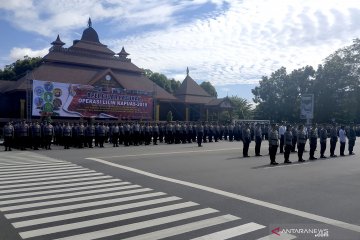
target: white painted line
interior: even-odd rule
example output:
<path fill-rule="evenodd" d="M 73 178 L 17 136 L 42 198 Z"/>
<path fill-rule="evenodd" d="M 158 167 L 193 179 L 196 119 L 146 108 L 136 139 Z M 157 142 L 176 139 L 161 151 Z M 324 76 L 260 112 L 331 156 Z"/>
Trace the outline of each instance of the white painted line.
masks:
<path fill-rule="evenodd" d="M 291 240 L 296 238 L 296 236 L 289 234 L 285 233 L 281 233 L 279 237 L 279 235 L 271 234 L 267 236 L 257 239 L 258 240 Z"/>
<path fill-rule="evenodd" d="M 69 173 L 63 174 L 65 173 L 60 174 L 56 174 L 57 176 L 50 175 L 43 177 L 45 176 L 38 177 L 34 176 L 30 178 L 15 180 L 1 181 L 4 179 L 0 179 L 0 184 L 11 184 L 27 182 L 32 182 L 45 181 L 62 179 L 75 178 L 80 177 L 87 176 L 104 175 L 101 173 L 97 173 L 96 171 L 90 170 L 86 171 L 82 170 L 84 171 L 80 171 Z M 0 187 L 1 189 L 1 185 Z"/>
<path fill-rule="evenodd" d="M 92 185 L 83 187 L 78 187 L 62 189 L 52 190 L 43 191 L 31 192 L 15 194 L 1 195 L 0 194 L 0 199 L 11 199 L 21 197 L 27 197 L 32 196 L 49 194 L 58 193 L 62 193 L 75 191 L 86 190 L 101 188 L 117 186 L 126 185 L 131 183 L 127 182 L 120 182 L 120 179 L 119 182 L 112 183 L 108 184 Z"/>
<path fill-rule="evenodd" d="M 98 181 L 99 178 L 96 178 L 92 181 L 88 179 L 86 182 L 79 182 L 67 184 L 61 184 L 51 185 L 49 186 L 47 185 L 39 187 L 25 188 L 12 189 L 8 190 L 4 190 L 0 191 L 0 195 L 1 194 L 18 193 L 23 192 L 35 191 L 40 190 L 55 189 L 59 189 L 67 187 L 84 186 L 95 184 L 99 184 L 111 182 L 115 182 L 122 181 L 119 179 L 114 179 L 112 178 Z M 104 177 L 100 177 L 103 178 L 107 178 L 105 175 Z"/>
<path fill-rule="evenodd" d="M 57 169 L 67 167 L 79 167 L 79 166 L 72 164 L 61 164 L 57 165 L 41 166 L 27 167 L 23 168 L 19 167 L 17 167 L 9 169 L 4 169 L 0 170 L 0 174 L 5 173 L 3 174 L 11 173 L 15 173 L 13 174 L 19 173 L 36 172 L 32 170 L 46 170 Z"/>
<path fill-rule="evenodd" d="M 83 169 L 72 169 L 68 170 L 54 171 L 50 173 L 40 173 L 25 174 L 14 177 L 10 177 L 0 178 L 0 184 L 1 182 L 1 181 L 10 180 L 11 180 L 30 179 L 46 177 L 52 177 L 54 176 L 69 175 L 84 172 L 90 173 L 91 172 L 97 172 L 93 170 Z M 24 176 L 25 175 L 27 176 Z"/>
<path fill-rule="evenodd" d="M 18 165 L 20 164 L 6 164 L 6 166 L 0 167 L 0 170 L 7 169 L 20 169 L 32 167 L 50 166 L 68 165 L 75 165 L 75 164 L 63 162 L 59 162 L 61 163 L 50 163 L 32 164 L 24 164 Z"/>
<path fill-rule="evenodd" d="M 251 232 L 261 229 L 265 228 L 265 226 L 256 223 L 250 222 L 252 223 L 249 223 L 232 228 L 220 231 L 211 234 L 205 235 L 197 238 L 191 239 L 194 240 L 223 240 L 231 238 L 245 234 Z"/>
<path fill-rule="evenodd" d="M 8 160 L 19 161 L 25 163 L 41 163 L 45 161 L 40 161 L 36 159 L 32 159 L 26 156 L 12 156 L 11 159 Z"/>
<path fill-rule="evenodd" d="M 179 200 L 182 198 L 174 197 L 168 197 L 166 198 L 162 198 L 153 200 L 149 200 L 145 201 L 110 207 L 91 210 L 72 213 L 59 215 L 48 217 L 41 218 L 11 223 L 16 228 L 31 226 L 37 225 L 45 223 L 50 223 L 83 217 L 96 215 L 106 213 L 130 209 L 140 207 L 146 206 L 150 206 L 156 204 L 169 202 Z"/>
<path fill-rule="evenodd" d="M 22 203 L 34 201 L 43 200 L 47 200 L 57 198 L 69 197 L 82 195 L 93 194 L 101 193 L 106 192 L 122 190 L 136 188 L 142 187 L 139 185 L 128 185 L 126 186 L 121 186 L 108 188 L 104 188 L 93 190 L 83 191 L 79 191 L 75 192 L 58 194 L 43 196 L 25 198 L 9 200 L 0 201 L 0 206 L 2 205 L 6 205 L 18 203 Z"/>
<path fill-rule="evenodd" d="M 225 216 L 221 216 L 208 219 L 190 223 L 178 226 L 165 229 L 136 236 L 124 239 L 122 240 L 156 240 L 166 238 L 185 233 L 201 229 L 206 228 L 220 224 L 226 223 L 232 221 L 237 220 L 240 218 L 230 215 L 223 215 Z"/>
<path fill-rule="evenodd" d="M 113 158 L 123 158 L 132 157 L 151 156 L 164 155 L 183 154 L 197 153 L 212 152 L 222 151 L 235 150 L 239 150 L 239 148 L 226 148 L 226 149 L 206 150 L 205 149 L 201 150 L 186 151 L 168 152 L 151 153 L 139 154 L 124 155 L 110 156 L 101 156 L 98 158 L 106 158 L 104 159 Z"/>
<path fill-rule="evenodd" d="M 43 185 L 47 185 L 54 184 L 71 182 L 84 181 L 92 179 L 110 178 L 112 178 L 109 176 L 101 176 L 94 178 L 95 177 L 89 178 L 76 178 L 65 180 L 54 181 L 44 182 L 35 183 L 23 184 L 19 184 L 3 186 L 0 186 L 0 189 L 16 188 L 25 187 L 36 186 Z M 91 175 L 102 175 L 102 173 L 96 173 L 94 174 L 88 174 Z"/>
<path fill-rule="evenodd" d="M 77 202 L 81 201 L 97 199 L 102 198 L 119 196 L 124 195 L 137 193 L 141 192 L 152 191 L 152 189 L 148 188 L 143 188 L 141 189 L 133 190 L 117 192 L 113 193 L 102 194 L 90 196 L 81 197 L 58 200 L 42 202 L 33 203 L 29 204 L 17 205 L 6 207 L 0 207 L 0 211 L 9 211 L 18 210 L 36 207 L 42 207 L 51 205 L 62 204 L 72 202 Z"/>
<path fill-rule="evenodd" d="M 119 234 L 137 230 L 174 222 L 187 219 L 205 215 L 213 213 L 218 212 L 217 210 L 207 208 L 205 209 L 197 210 L 189 212 L 178 214 L 146 221 L 110 228 L 97 231 L 90 232 L 57 239 L 58 240 L 90 240 L 107 237 Z M 20 234 L 22 237 L 21 233 Z"/>
<path fill-rule="evenodd" d="M 271 203 L 256 199 L 233 193 L 209 187 L 202 185 L 180 180 L 159 175 L 137 169 L 122 165 L 95 158 L 87 158 L 87 159 L 99 162 L 111 166 L 120 168 L 146 176 L 170 182 L 198 189 L 216 194 L 245 202 L 251 203 L 260 206 L 290 214 L 302 217 L 308 219 L 331 225 L 345 229 L 360 232 L 360 226 L 329 218 L 306 212 L 286 207 Z"/>
<path fill-rule="evenodd" d="M 310 164 L 310 162 L 305 162 L 307 163 L 295 163 L 289 164 L 277 165 L 264 167 L 263 169 L 270 169 L 281 168 L 285 167 L 300 166 Z"/>
<path fill-rule="evenodd" d="M 33 230 L 28 231 L 19 233 L 22 238 L 28 238 L 46 235 L 56 233 L 73 230 L 100 225 L 134 218 L 147 216 L 159 213 L 162 213 L 170 211 L 175 210 L 186 208 L 198 205 L 198 204 L 191 202 L 182 203 L 155 208 L 134 212 L 118 215 L 107 217 L 78 222 L 61 225 Z"/>
<path fill-rule="evenodd" d="M 55 169 L 50 171 L 46 170 L 36 171 L 38 172 L 26 173 L 6 174 L 2 174 L 2 177 L 1 175 L 0 180 L 5 179 L 9 177 L 15 177 L 13 178 L 25 176 L 23 177 L 38 175 L 50 174 L 57 173 L 67 172 L 72 171 L 89 170 L 91 169 L 84 168 L 79 166 L 77 167 L 73 166 L 75 167 L 67 167 L 63 169 Z"/>
<path fill-rule="evenodd" d="M 78 166 L 72 166 L 68 165 L 70 166 L 52 167 L 48 167 L 45 169 L 34 169 L 33 167 L 31 171 L 31 169 L 27 170 L 15 171 L 5 171 L 2 173 L 0 173 L 1 175 L 5 177 L 12 176 L 17 176 L 22 174 L 23 173 L 29 173 L 42 172 L 46 172 L 46 171 L 50 172 L 56 170 L 76 169 L 83 169 L 82 167 Z"/>
<path fill-rule="evenodd" d="M 108 204 L 118 203 L 135 200 L 153 197 L 163 196 L 167 194 L 160 192 L 154 192 L 156 193 L 151 193 L 132 196 L 119 198 L 114 198 L 110 199 L 84 203 L 70 205 L 58 207 L 49 208 L 34 210 L 10 214 L 5 214 L 5 217 L 8 219 L 18 218 L 38 215 L 43 214 L 59 212 L 64 211 L 74 210 L 88 207 L 101 206 Z"/>

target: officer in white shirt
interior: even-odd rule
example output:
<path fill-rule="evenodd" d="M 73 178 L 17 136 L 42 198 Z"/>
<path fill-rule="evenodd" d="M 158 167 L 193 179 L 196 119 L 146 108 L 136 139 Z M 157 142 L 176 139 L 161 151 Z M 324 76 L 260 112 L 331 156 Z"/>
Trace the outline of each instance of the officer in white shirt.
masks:
<path fill-rule="evenodd" d="M 344 156 L 345 145 L 346 141 L 346 132 L 344 128 L 344 126 L 341 126 L 340 130 L 339 131 L 340 148 L 340 156 Z"/>
<path fill-rule="evenodd" d="M 280 142 L 280 153 L 283 153 L 284 145 L 284 136 L 286 129 L 286 128 L 283 124 L 283 122 L 279 128 Z"/>

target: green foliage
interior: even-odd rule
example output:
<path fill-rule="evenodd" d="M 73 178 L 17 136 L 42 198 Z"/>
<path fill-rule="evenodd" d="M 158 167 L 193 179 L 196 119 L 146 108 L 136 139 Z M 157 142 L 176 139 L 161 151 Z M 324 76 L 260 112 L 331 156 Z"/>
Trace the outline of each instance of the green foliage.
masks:
<path fill-rule="evenodd" d="M 231 96 L 233 97 L 229 97 L 229 99 L 234 108 L 233 107 L 232 115 L 229 116 L 233 119 L 252 119 L 253 115 L 253 110 L 251 105 L 246 99 L 238 97 L 239 96 Z"/>
<path fill-rule="evenodd" d="M 204 90 L 212 96 L 215 97 L 217 97 L 217 92 L 215 88 L 210 82 L 206 81 L 204 83 L 203 81 L 200 85 Z"/>
<path fill-rule="evenodd" d="M 166 118 L 168 122 L 174 121 L 173 120 L 173 116 L 172 111 L 170 111 L 167 113 L 167 117 Z"/>
<path fill-rule="evenodd" d="M 355 39 L 352 45 L 338 50 L 326 58 L 323 64 L 318 66 L 316 71 L 310 65 L 287 73 L 285 68 L 281 68 L 273 73 L 268 77 L 264 76 L 260 82 L 260 85 L 253 89 L 254 101 L 257 104 L 254 113 L 256 118 L 268 119 L 278 121 L 284 120 L 289 121 L 299 121 L 300 111 L 300 103 L 301 95 L 309 93 L 314 94 L 315 101 L 314 112 L 314 121 L 319 122 L 329 122 L 333 119 L 339 122 L 345 122 L 356 121 L 360 123 L 360 39 Z"/>
<path fill-rule="evenodd" d="M 166 90 L 166 91 L 170 93 L 174 93 L 179 87 L 181 84 L 180 82 L 175 80 L 176 79 L 168 79 L 164 74 L 153 72 L 152 71 L 148 69 L 144 69 L 145 76 L 148 77 L 148 78 L 159 86 Z"/>
<path fill-rule="evenodd" d="M 0 80 L 5 80 L 14 81 L 26 75 L 27 72 L 32 70 L 40 65 L 42 61 L 42 57 L 37 57 L 31 58 L 27 56 L 24 56 L 24 58 L 19 60 L 9 65 L 6 65 L 4 69 L 0 71 Z"/>

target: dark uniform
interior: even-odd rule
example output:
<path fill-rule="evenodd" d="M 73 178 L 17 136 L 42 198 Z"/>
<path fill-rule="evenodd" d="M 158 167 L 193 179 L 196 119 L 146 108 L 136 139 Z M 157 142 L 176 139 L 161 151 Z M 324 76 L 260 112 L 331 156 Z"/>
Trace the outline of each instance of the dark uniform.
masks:
<path fill-rule="evenodd" d="M 297 138 L 297 132 L 298 132 L 296 127 L 294 125 L 292 128 L 292 137 L 293 135 L 292 144 L 292 148 L 291 152 L 296 152 Z"/>
<path fill-rule="evenodd" d="M 292 131 L 291 130 L 291 126 L 287 126 L 286 130 L 284 134 L 284 143 L 285 147 L 284 152 L 284 163 L 291 163 L 291 161 L 289 159 L 290 153 L 292 149 L 293 139 Z"/>
<path fill-rule="evenodd" d="M 320 158 L 326 158 L 326 156 L 324 154 L 326 149 L 327 141 L 327 131 L 325 126 L 323 126 L 320 131 Z"/>
<path fill-rule="evenodd" d="M 63 128 L 62 134 L 62 138 L 64 142 L 64 149 L 70 149 L 72 134 L 72 127 L 68 124 L 70 123 L 66 123 L 66 124 Z"/>
<path fill-rule="evenodd" d="M 41 135 L 42 135 L 41 131 L 41 127 L 39 123 L 37 121 L 33 126 L 32 124 L 31 130 L 32 134 L 30 135 L 32 135 L 32 139 L 33 149 L 35 150 L 39 150 L 39 149 L 41 142 Z"/>
<path fill-rule="evenodd" d="M 202 143 L 204 132 L 204 127 L 200 122 L 196 127 L 197 139 L 198 147 L 202 147 Z"/>
<path fill-rule="evenodd" d="M 12 151 L 11 146 L 12 148 L 12 143 L 14 136 L 14 128 L 10 122 L 9 122 L 4 126 L 3 130 L 4 136 L 4 141 L 5 151 Z"/>
<path fill-rule="evenodd" d="M 353 148 L 355 144 L 356 138 L 356 132 L 353 125 L 351 125 L 349 130 L 348 139 L 348 147 L 349 155 L 354 155 L 353 150 Z"/>
<path fill-rule="evenodd" d="M 249 147 L 251 140 L 251 134 L 250 129 L 248 125 L 247 123 L 247 125 L 243 127 L 241 136 L 242 134 L 243 148 L 243 157 L 249 157 L 248 152 Z"/>
<path fill-rule="evenodd" d="M 330 131 L 330 157 L 338 157 L 333 153 L 335 152 L 336 144 L 338 140 L 338 137 L 337 132 L 336 125 L 334 124 Z"/>
<path fill-rule="evenodd" d="M 257 156 L 261 156 L 260 152 L 262 140 L 262 129 L 260 125 L 258 123 L 255 130 L 255 155 Z"/>
<path fill-rule="evenodd" d="M 315 124 L 313 126 L 310 131 L 309 141 L 310 145 L 310 149 L 309 156 L 310 154 L 309 160 L 315 160 L 318 158 L 314 157 L 314 154 L 317 147 L 318 131 Z"/>
<path fill-rule="evenodd" d="M 51 145 L 54 134 L 54 129 L 52 125 L 51 125 L 49 121 L 44 127 L 44 139 L 45 149 L 50 150 L 51 150 Z"/>
<path fill-rule="evenodd" d="M 275 165 L 279 164 L 276 162 L 276 155 L 279 143 L 279 135 L 275 125 L 273 125 L 271 130 L 269 134 L 269 147 L 270 163 L 271 165 Z"/>
<path fill-rule="evenodd" d="M 302 125 L 300 125 L 298 130 L 297 139 L 298 156 L 298 160 L 299 162 L 303 162 L 306 160 L 303 160 L 303 153 L 305 148 L 306 140 L 307 142 L 307 137 Z"/>

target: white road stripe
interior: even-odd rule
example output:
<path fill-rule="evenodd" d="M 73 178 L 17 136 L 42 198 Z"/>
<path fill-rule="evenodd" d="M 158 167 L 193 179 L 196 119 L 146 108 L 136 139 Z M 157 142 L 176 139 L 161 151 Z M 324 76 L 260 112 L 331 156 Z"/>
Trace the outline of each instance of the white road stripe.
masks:
<path fill-rule="evenodd" d="M 271 209 L 312 220 L 323 223 L 357 232 L 360 232 L 360 226 L 337 220 L 321 216 L 303 211 L 282 206 L 264 201 L 225 191 L 210 187 L 202 185 L 180 180 L 155 174 L 137 169 L 99 159 L 95 158 L 86 158 L 92 160 L 112 166 L 127 170 L 133 172 L 146 176 L 170 182 L 198 189 L 216 194 L 230 198 L 235 199 L 253 204 Z"/>
<path fill-rule="evenodd" d="M 18 176 L 22 174 L 23 173 L 28 173 L 45 172 L 50 172 L 58 170 L 75 169 L 84 169 L 84 168 L 79 166 L 73 165 L 68 165 L 70 166 L 58 167 L 54 167 L 50 168 L 48 167 L 45 169 L 39 169 L 20 171 L 14 171 L 8 172 L 10 171 L 5 171 L 4 173 L 0 173 L 1 175 L 1 176 L 5 177 Z"/>
<path fill-rule="evenodd" d="M 178 226 L 165 229 L 153 232 L 146 234 L 139 235 L 132 237 L 121 240 L 150 240 L 148 239 L 154 240 L 166 238 L 185 233 L 213 226 L 240 219 L 240 218 L 236 217 L 232 215 L 225 215 L 221 216 L 208 219 L 190 223 Z"/>
<path fill-rule="evenodd" d="M 16 228 L 31 226 L 47 223 L 67 220 L 77 218 L 96 215 L 106 213 L 118 211 L 122 210 L 126 210 L 139 207 L 148 206 L 156 204 L 169 202 L 174 201 L 182 199 L 178 197 L 169 197 L 163 198 L 153 200 L 149 200 L 145 201 L 110 207 L 91 210 L 59 215 L 48 217 L 33 219 L 25 221 L 11 223 Z"/>
<path fill-rule="evenodd" d="M 47 185 L 54 184 L 71 182 L 84 181 L 92 179 L 110 178 L 112 178 L 109 176 L 97 176 L 99 177 L 83 178 L 77 178 L 65 180 L 53 181 L 36 183 L 22 184 L 17 184 L 9 186 L 0 186 L 0 189 L 16 188 L 25 187 L 36 186 L 43 185 Z M 98 172 L 96 175 L 100 175 L 99 174 Z M 91 175 L 95 175 L 95 174 L 91 174 Z M 101 172 L 100 174 L 101 175 Z"/>
<path fill-rule="evenodd" d="M 50 176 L 49 177 L 55 176 L 68 175 L 83 172 L 95 172 L 97 171 L 86 169 L 71 169 L 69 170 L 64 170 L 56 171 L 49 173 L 39 173 L 25 174 L 14 177 L 9 177 L 1 178 L 0 176 L 0 184 L 1 182 L 1 181 L 10 180 L 30 179 L 44 177 Z M 27 176 L 24 176 L 25 175 Z"/>
<path fill-rule="evenodd" d="M 227 229 L 210 234 L 206 235 L 197 238 L 191 239 L 194 240 L 223 240 L 231 238 L 245 234 L 251 232 L 261 229 L 265 228 L 265 226 L 255 223 L 251 222 L 243 225 L 238 226 L 233 228 Z"/>
<path fill-rule="evenodd" d="M 16 167 L 11 169 L 4 169 L 0 170 L 0 174 L 10 174 L 25 173 L 32 172 L 43 171 L 47 170 L 63 169 L 66 167 L 81 167 L 73 164 L 60 164 L 62 165 L 58 165 L 40 166 L 28 167 L 24 168 L 20 168 Z"/>
<path fill-rule="evenodd" d="M 271 234 L 267 236 L 257 239 L 258 240 L 291 240 L 296 238 L 296 236 L 289 234 L 285 233 L 281 233 L 279 237 L 279 235 Z"/>
<path fill-rule="evenodd" d="M 45 161 L 41 161 L 40 159 L 40 161 L 36 159 L 32 159 L 26 156 L 17 156 L 13 155 L 9 160 L 18 161 L 21 163 L 21 162 L 32 163 L 41 163 Z"/>
<path fill-rule="evenodd" d="M 22 193 L 16 194 L 0 195 L 0 199 L 10 199 L 20 197 L 26 197 L 40 195 L 58 193 L 70 192 L 74 191 L 87 190 L 101 188 L 130 184 L 129 182 L 122 182 L 118 181 L 118 182 L 106 184 L 94 185 L 87 186 L 81 187 L 71 188 L 52 190 L 43 191 L 33 192 Z"/>
<path fill-rule="evenodd" d="M 32 172 L 26 173 L 19 173 L 13 174 L 15 173 L 3 174 L 1 175 L 0 180 L 6 178 L 10 177 L 35 176 L 33 175 L 49 174 L 58 173 L 71 171 L 90 170 L 90 169 L 85 168 L 78 166 L 69 166 L 71 167 L 66 167 L 58 169 L 50 170 L 44 170 Z"/>
<path fill-rule="evenodd" d="M 103 238 L 119 234 L 137 230 L 174 222 L 187 219 L 205 215 L 213 213 L 218 212 L 218 211 L 214 209 L 207 208 L 204 209 L 183 213 L 169 216 L 141 222 L 110 228 L 97 231 L 90 232 L 57 239 L 58 240 L 91 240 L 96 239 Z"/>
<path fill-rule="evenodd" d="M 91 202 L 76 204 L 64 206 L 49 208 L 34 210 L 10 214 L 5 214 L 5 217 L 8 219 L 18 218 L 31 216 L 43 214 L 53 213 L 57 212 L 66 211 L 83 208 L 97 206 L 102 206 L 108 204 L 118 203 L 123 202 L 135 200 L 153 197 L 163 196 L 167 194 L 160 192 L 154 192 L 156 193 L 151 193 L 132 196 L 119 198 L 116 198 Z"/>
<path fill-rule="evenodd" d="M 154 189 L 146 188 L 141 188 L 141 189 L 125 191 L 118 192 L 112 193 L 102 194 L 91 196 L 72 198 L 58 200 L 42 202 L 33 203 L 29 204 L 17 205 L 6 207 L 0 207 L 0 211 L 7 211 L 18 210 L 36 207 L 40 207 L 52 205 L 61 204 L 72 202 L 77 202 L 81 201 L 97 199 L 102 198 L 111 197 L 129 194 L 137 193 L 142 192 L 151 191 Z"/>
<path fill-rule="evenodd" d="M 39 190 L 54 189 L 58 189 L 68 187 L 83 186 L 88 185 L 105 183 L 110 182 L 114 182 L 121 181 L 120 179 L 116 179 L 112 178 L 98 181 L 102 178 L 107 178 L 107 176 L 104 176 L 104 177 L 92 179 L 94 180 L 90 182 L 88 178 L 86 182 L 81 182 L 66 184 L 59 184 L 48 186 L 47 185 L 39 187 L 27 188 L 23 188 L 6 190 L 0 191 L 0 194 L 16 193 L 23 192 L 35 191 Z"/>
<path fill-rule="evenodd" d="M 39 176 L 23 179 L 15 180 L 16 179 L 5 181 L 2 180 L 4 179 L 0 179 L 0 185 L 5 184 L 13 184 L 17 183 L 30 182 L 47 181 L 52 180 L 65 179 L 77 177 L 103 175 L 102 173 L 99 173 L 93 170 L 89 170 L 85 171 L 84 170 L 80 171 L 74 172 L 63 174 L 65 173 L 59 174 L 54 174 L 58 176 L 51 175 Z M 0 187 L 1 189 L 1 185 Z"/>
<path fill-rule="evenodd" d="M 9 200 L 0 201 L 0 206 L 2 205 L 6 205 L 18 203 L 22 203 L 34 201 L 43 200 L 47 200 L 57 198 L 69 197 L 82 195 L 93 194 L 101 193 L 106 192 L 122 190 L 136 188 L 142 187 L 139 185 L 129 185 L 127 186 L 121 186 L 108 188 L 104 188 L 93 190 L 83 191 L 79 191 L 75 192 L 58 194 L 43 196 L 25 198 Z"/>
<path fill-rule="evenodd" d="M 46 235 L 78 229 L 95 226 L 110 223 L 126 220 L 139 217 L 147 216 L 159 213 L 162 213 L 170 211 L 175 210 L 186 208 L 199 205 L 193 202 L 187 202 L 171 205 L 155 208 L 134 212 L 118 215 L 90 220 L 73 223 L 44 228 L 22 232 L 19 233 L 20 236 L 25 239 L 28 238 Z"/>
<path fill-rule="evenodd" d="M 58 163 L 50 163 L 32 164 L 20 164 L 22 165 L 16 164 L 8 164 L 5 166 L 0 167 L 0 170 L 7 169 L 19 169 L 32 167 L 49 166 L 69 165 L 76 165 L 74 164 L 65 162 L 62 162 Z"/>

